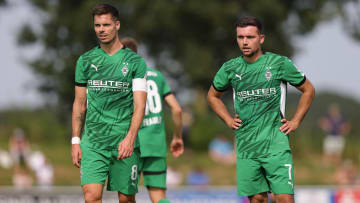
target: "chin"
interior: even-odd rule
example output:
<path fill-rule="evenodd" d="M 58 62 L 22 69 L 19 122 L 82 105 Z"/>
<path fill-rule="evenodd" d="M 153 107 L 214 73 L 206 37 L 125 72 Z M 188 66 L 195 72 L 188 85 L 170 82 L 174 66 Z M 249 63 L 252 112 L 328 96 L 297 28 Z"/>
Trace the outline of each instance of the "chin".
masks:
<path fill-rule="evenodd" d="M 100 43 L 104 44 L 108 44 L 112 41 L 106 40 L 100 40 L 99 39 Z"/>

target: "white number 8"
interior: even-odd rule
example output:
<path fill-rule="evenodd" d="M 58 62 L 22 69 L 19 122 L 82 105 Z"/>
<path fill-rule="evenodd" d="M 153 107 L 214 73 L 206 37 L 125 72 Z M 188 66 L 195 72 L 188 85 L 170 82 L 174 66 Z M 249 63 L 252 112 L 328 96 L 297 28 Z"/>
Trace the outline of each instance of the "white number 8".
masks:
<path fill-rule="evenodd" d="M 151 114 L 152 113 L 157 113 L 161 112 L 162 108 L 161 104 L 161 100 L 160 96 L 158 92 L 158 88 L 156 83 L 152 80 L 147 80 L 147 103 L 146 108 L 145 115 L 148 115 L 150 109 Z"/>
<path fill-rule="evenodd" d="M 133 165 L 132 168 L 131 174 L 131 178 L 134 182 L 137 178 L 138 173 L 137 169 L 137 165 Z"/>

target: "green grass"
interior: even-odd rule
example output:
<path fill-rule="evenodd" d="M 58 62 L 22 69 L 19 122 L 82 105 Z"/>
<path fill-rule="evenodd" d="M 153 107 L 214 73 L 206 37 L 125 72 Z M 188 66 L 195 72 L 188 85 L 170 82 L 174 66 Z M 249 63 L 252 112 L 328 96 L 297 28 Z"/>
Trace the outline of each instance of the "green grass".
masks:
<path fill-rule="evenodd" d="M 184 154 L 179 158 L 175 159 L 170 154 L 168 157 L 168 165 L 180 172 L 183 176 L 183 184 L 186 176 L 193 168 L 200 168 L 209 175 L 211 185 L 236 185 L 236 169 L 235 165 L 225 165 L 216 163 L 208 156 L 207 152 L 198 152 L 190 150 L 186 150 Z M 71 158 L 71 144 L 59 144 L 44 144 L 38 145 L 34 148 L 43 152 L 55 169 L 55 185 L 80 185 L 80 178 L 79 169 L 73 166 Z M 326 167 L 321 162 L 321 156 L 318 154 L 310 154 L 297 157 L 295 153 L 294 159 L 295 167 L 295 183 L 298 185 L 331 185 L 335 184 L 334 179 L 335 166 Z M 11 185 L 12 181 L 13 169 L 6 169 L 0 168 L 0 185 Z M 0 145 L 4 150 L 4 144 Z"/>

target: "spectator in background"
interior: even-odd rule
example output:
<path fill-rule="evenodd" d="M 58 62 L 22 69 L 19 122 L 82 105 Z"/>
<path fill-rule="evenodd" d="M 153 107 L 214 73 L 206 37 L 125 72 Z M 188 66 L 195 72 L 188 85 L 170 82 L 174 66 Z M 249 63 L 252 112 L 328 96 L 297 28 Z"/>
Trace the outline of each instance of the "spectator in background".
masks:
<path fill-rule="evenodd" d="M 206 172 L 205 173 L 201 166 L 197 166 L 192 170 L 190 171 L 187 177 L 186 182 L 187 185 L 200 186 L 205 186 L 209 184 L 209 177 Z"/>
<path fill-rule="evenodd" d="M 53 181 L 54 170 L 50 163 L 42 152 L 38 151 L 32 151 L 30 147 L 30 143 L 26 137 L 23 130 L 19 128 L 16 128 L 13 134 L 10 138 L 9 142 L 9 146 L 10 156 L 12 160 L 11 163 L 13 163 L 14 167 L 13 183 L 15 187 L 20 188 L 26 188 L 32 186 L 34 182 L 33 178 L 31 175 L 30 171 L 34 172 L 36 179 L 36 184 L 43 188 L 47 188 L 52 185 Z M 2 152 L 1 155 L 5 157 L 6 153 Z"/>
<path fill-rule="evenodd" d="M 11 157 L 9 152 L 4 150 L 0 149 L 0 167 L 3 168 L 8 169 L 12 167 L 13 165 L 13 159 Z"/>
<path fill-rule="evenodd" d="M 10 154 L 13 160 L 15 166 L 17 166 L 24 162 L 24 165 L 29 154 L 31 150 L 30 151 L 30 146 L 28 141 L 26 138 L 23 130 L 19 128 L 17 128 L 13 131 L 13 135 L 10 137 L 9 144 L 9 148 Z"/>
<path fill-rule="evenodd" d="M 42 152 L 38 151 L 31 153 L 28 160 L 29 164 L 28 164 L 31 169 L 35 172 L 36 180 L 37 185 L 43 189 L 46 189 L 50 187 L 53 183 L 53 181 L 54 171 L 52 166 L 48 160 Z"/>
<path fill-rule="evenodd" d="M 182 180 L 182 178 L 183 178 L 181 173 L 169 166 L 168 165 L 167 169 L 166 184 L 171 187 L 172 186 L 177 186 L 181 184 Z"/>
<path fill-rule="evenodd" d="M 228 164 L 232 164 L 236 163 L 236 156 L 234 151 L 233 144 L 229 141 L 228 141 L 224 135 L 220 135 L 211 141 L 209 145 L 209 155 L 212 159 L 213 160 L 218 163 Z"/>
<path fill-rule="evenodd" d="M 355 165 L 352 160 L 348 159 L 345 159 L 337 169 L 335 175 L 335 180 L 337 184 L 342 185 L 355 185 L 357 182 L 358 181 L 357 176 L 357 169 Z"/>
<path fill-rule="evenodd" d="M 337 104 L 333 104 L 329 106 L 327 115 L 325 117 L 321 118 L 319 124 L 322 129 L 326 134 L 326 136 L 323 145 L 323 160 L 325 164 L 337 164 L 341 163 L 342 156 L 344 151 L 345 141 L 344 137 L 347 135 L 351 128 L 351 125 L 346 121 L 344 119 Z"/>
<path fill-rule="evenodd" d="M 28 156 L 31 152 L 29 143 L 25 136 L 24 132 L 21 128 L 17 128 L 13 131 L 13 135 L 10 137 L 9 142 L 9 150 L 12 161 L 14 165 L 14 171 L 12 179 L 13 184 L 15 188 L 19 189 L 23 189 L 31 187 L 33 183 L 33 180 L 30 174 L 27 163 L 28 163 Z"/>
<path fill-rule="evenodd" d="M 16 189 L 22 189 L 31 188 L 33 183 L 33 179 L 30 174 L 26 166 L 25 166 L 22 161 L 19 165 L 15 166 L 14 171 L 14 173 L 12 179 L 13 184 Z"/>

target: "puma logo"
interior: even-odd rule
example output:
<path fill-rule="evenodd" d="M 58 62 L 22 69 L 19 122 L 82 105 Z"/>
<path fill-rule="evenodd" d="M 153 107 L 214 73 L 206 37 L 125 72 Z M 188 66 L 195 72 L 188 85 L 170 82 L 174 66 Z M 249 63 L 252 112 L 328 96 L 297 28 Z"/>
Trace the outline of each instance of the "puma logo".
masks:
<path fill-rule="evenodd" d="M 238 77 L 240 81 L 241 79 L 242 81 L 242 77 L 240 73 L 240 75 L 236 74 L 235 73 L 235 77 Z"/>
<path fill-rule="evenodd" d="M 91 67 L 95 69 L 97 73 L 98 70 L 98 67 L 92 64 L 91 63 Z"/>

